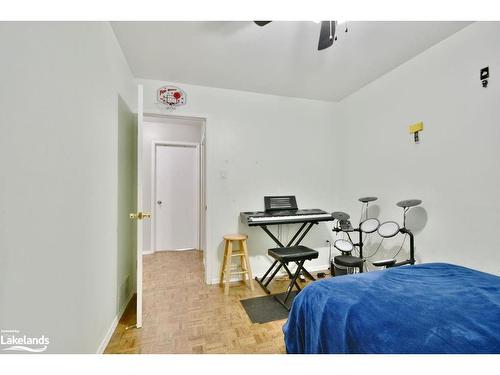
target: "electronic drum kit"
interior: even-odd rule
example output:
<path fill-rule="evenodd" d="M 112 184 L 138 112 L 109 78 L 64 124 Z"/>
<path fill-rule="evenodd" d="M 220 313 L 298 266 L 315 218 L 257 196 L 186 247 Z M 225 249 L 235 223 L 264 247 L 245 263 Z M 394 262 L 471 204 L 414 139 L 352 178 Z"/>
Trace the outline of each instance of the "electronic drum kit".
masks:
<path fill-rule="evenodd" d="M 410 238 L 410 259 L 398 262 L 395 258 L 399 252 L 392 258 L 370 262 L 376 267 L 391 267 L 415 263 L 414 254 L 414 238 L 412 232 L 406 228 L 406 215 L 410 208 L 420 205 L 423 201 L 416 199 L 403 200 L 397 203 L 397 206 L 403 208 L 403 224 L 402 228 L 396 221 L 387 221 L 382 223 L 376 218 L 368 218 L 368 204 L 377 200 L 377 197 L 363 197 L 358 200 L 363 203 L 361 217 L 361 221 L 358 228 L 354 228 L 350 221 L 350 215 L 344 212 L 337 211 L 331 214 L 335 221 L 333 231 L 337 233 L 342 232 L 347 234 L 348 239 L 337 239 L 334 243 L 334 247 L 342 253 L 334 257 L 333 262 L 330 255 L 330 269 L 332 276 L 349 274 L 354 273 L 357 268 L 361 274 L 365 265 L 366 260 L 374 255 L 378 250 L 373 254 L 368 257 L 364 257 L 363 252 L 363 235 L 368 235 L 376 232 L 382 238 L 381 243 L 385 239 L 393 237 L 400 233 L 405 234 L 400 251 L 408 234 Z M 352 240 L 351 235 L 354 231 L 358 233 L 358 242 L 356 243 Z M 353 255 L 354 249 L 357 249 L 357 255 Z"/>

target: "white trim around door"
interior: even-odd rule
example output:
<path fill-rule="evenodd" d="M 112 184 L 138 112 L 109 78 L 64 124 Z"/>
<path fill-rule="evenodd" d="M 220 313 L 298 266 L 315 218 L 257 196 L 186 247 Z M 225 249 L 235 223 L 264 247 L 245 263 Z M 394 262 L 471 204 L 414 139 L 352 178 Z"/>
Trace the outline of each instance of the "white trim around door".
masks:
<path fill-rule="evenodd" d="M 203 167 L 204 178 L 202 182 L 203 186 L 202 206 L 203 222 L 202 228 L 203 233 L 200 239 L 201 239 L 200 248 L 203 249 L 205 260 L 205 282 L 211 285 L 212 264 L 215 260 L 216 254 L 211 251 L 208 247 L 212 240 L 212 233 L 207 229 L 211 227 L 210 207 L 211 203 L 210 198 L 211 190 L 210 179 L 208 178 L 211 174 L 211 166 L 209 162 L 210 158 L 207 148 L 210 147 L 210 134 L 211 124 L 213 120 L 213 116 L 208 113 L 201 113 L 185 111 L 181 113 L 169 113 L 169 114 L 154 112 L 144 112 L 144 116 L 176 119 L 177 118 L 183 118 L 196 119 L 203 122 L 203 135 L 202 142 L 203 162 L 202 169 Z"/>

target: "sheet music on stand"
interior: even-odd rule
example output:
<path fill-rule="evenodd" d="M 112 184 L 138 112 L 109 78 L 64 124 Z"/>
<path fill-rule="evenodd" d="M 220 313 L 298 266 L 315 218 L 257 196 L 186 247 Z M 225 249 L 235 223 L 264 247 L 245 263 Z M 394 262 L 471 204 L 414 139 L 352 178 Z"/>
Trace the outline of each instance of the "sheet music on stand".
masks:
<path fill-rule="evenodd" d="M 264 199 L 265 207 L 265 211 L 275 211 L 294 210 L 298 210 L 297 204 L 295 196 L 265 196 Z"/>

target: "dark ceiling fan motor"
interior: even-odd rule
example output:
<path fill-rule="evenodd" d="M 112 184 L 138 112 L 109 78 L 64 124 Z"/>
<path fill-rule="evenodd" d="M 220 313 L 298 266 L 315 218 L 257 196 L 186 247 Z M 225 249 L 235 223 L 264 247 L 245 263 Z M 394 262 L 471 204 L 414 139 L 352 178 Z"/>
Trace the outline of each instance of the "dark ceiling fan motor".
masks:
<path fill-rule="evenodd" d="M 337 39 L 335 34 L 336 28 L 336 22 L 334 21 L 321 21 L 320 35 L 318 45 L 318 50 L 322 50 L 327 48 L 333 45 L 333 41 Z"/>
<path fill-rule="evenodd" d="M 320 33 L 318 45 L 318 50 L 322 50 L 327 48 L 331 46 L 335 40 L 337 40 L 336 32 L 336 28 L 337 22 L 335 21 L 321 21 Z M 264 26 L 268 24 L 273 21 L 253 21 L 259 26 Z M 347 27 L 345 31 L 347 32 Z"/>

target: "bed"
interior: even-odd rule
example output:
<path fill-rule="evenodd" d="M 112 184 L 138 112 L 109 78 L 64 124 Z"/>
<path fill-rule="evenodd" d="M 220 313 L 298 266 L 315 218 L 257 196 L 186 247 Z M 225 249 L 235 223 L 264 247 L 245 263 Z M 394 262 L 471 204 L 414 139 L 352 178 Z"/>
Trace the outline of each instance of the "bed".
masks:
<path fill-rule="evenodd" d="M 359 274 L 335 277 L 312 283 L 303 290 L 294 300 L 288 319 L 283 328 L 287 353 L 500 353 L 500 277 L 456 265 L 441 263 L 431 263 L 412 266 L 399 267 Z"/>

